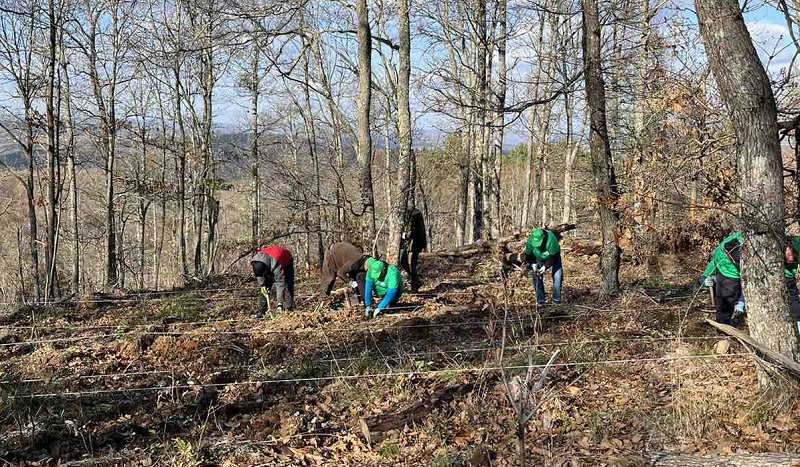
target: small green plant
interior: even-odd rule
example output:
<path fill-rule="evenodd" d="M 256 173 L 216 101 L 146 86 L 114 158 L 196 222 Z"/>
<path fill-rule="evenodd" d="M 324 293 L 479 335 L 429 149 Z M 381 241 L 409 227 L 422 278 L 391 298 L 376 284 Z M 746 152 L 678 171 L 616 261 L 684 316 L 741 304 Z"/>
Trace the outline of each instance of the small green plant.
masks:
<path fill-rule="evenodd" d="M 439 455 L 432 460 L 429 467 L 452 467 L 453 464 L 447 455 Z"/>
<path fill-rule="evenodd" d="M 394 443 L 385 443 L 379 448 L 378 452 L 380 456 L 386 459 L 392 459 L 398 457 L 401 453 L 400 449 L 398 445 Z"/>
<path fill-rule="evenodd" d="M 199 465 L 199 461 L 197 457 L 197 452 L 191 442 L 179 438 L 174 439 L 174 444 L 177 451 L 174 460 L 174 465 L 178 467 L 194 467 Z"/>

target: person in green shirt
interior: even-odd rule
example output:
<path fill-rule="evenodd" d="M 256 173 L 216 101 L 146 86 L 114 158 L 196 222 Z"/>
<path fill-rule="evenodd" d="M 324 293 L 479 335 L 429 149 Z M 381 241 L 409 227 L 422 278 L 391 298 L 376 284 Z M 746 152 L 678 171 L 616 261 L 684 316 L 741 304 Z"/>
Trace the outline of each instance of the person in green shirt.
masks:
<path fill-rule="evenodd" d="M 724 239 L 713 251 L 711 260 L 700 278 L 701 285 L 713 288 L 715 303 L 715 318 L 716 322 L 731 325 L 734 314 L 744 313 L 744 303 L 742 295 L 740 267 L 741 261 L 742 232 L 735 232 Z"/>
<path fill-rule="evenodd" d="M 800 295 L 797 284 L 798 257 L 800 256 L 800 237 L 794 236 L 789 236 L 784 249 L 784 272 L 788 298 L 789 307 L 798 325 L 800 331 Z"/>
<path fill-rule="evenodd" d="M 375 318 L 389 307 L 397 303 L 404 291 L 404 287 L 401 275 L 397 267 L 369 256 L 364 263 L 364 281 L 365 285 L 364 290 L 365 318 Z M 373 292 L 376 297 L 381 299 L 373 311 Z"/>
<path fill-rule="evenodd" d="M 545 303 L 544 275 L 547 269 L 552 269 L 553 287 L 553 303 L 561 303 L 561 294 L 563 282 L 563 270 L 561 258 L 561 251 L 558 239 L 554 233 L 545 229 L 536 229 L 531 233 L 526 242 L 525 251 L 526 261 L 534 271 L 533 283 L 536 291 L 537 302 L 541 305 Z"/>

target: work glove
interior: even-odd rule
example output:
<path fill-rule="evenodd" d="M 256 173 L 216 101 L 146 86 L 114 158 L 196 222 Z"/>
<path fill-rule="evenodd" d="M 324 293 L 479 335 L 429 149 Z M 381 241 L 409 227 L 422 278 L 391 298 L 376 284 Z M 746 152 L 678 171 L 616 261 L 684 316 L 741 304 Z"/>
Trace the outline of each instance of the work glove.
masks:
<path fill-rule="evenodd" d="M 383 312 L 383 310 L 379 308 L 376 308 L 373 313 L 372 318 L 376 318 L 377 316 Z"/>
<path fill-rule="evenodd" d="M 278 303 L 276 306 L 276 313 L 283 313 L 284 310 L 283 305 L 282 303 Z"/>
<path fill-rule="evenodd" d="M 797 321 L 798 330 L 800 333 L 800 321 Z"/>
<path fill-rule="evenodd" d="M 357 290 L 358 288 L 358 282 L 356 281 L 351 281 L 349 284 L 350 288 L 354 290 Z"/>
<path fill-rule="evenodd" d="M 714 279 L 713 277 L 709 277 L 701 276 L 699 280 L 702 286 L 710 288 L 713 287 L 714 283 Z"/>
<path fill-rule="evenodd" d="M 733 315 L 733 319 L 745 313 L 745 304 L 743 301 L 739 301 L 735 306 Z"/>
<path fill-rule="evenodd" d="M 369 319 L 372 315 L 372 308 L 371 306 L 367 306 L 366 308 L 365 306 L 364 314 L 365 318 Z"/>
<path fill-rule="evenodd" d="M 403 240 L 407 240 L 410 236 L 411 235 L 407 232 L 403 232 L 401 235 L 401 239 Z"/>

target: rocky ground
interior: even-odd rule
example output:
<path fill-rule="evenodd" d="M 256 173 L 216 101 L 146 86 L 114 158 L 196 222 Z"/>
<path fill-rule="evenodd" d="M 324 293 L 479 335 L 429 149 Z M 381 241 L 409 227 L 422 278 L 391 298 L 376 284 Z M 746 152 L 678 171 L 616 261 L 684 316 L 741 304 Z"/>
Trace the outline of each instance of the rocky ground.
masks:
<path fill-rule="evenodd" d="M 651 269 L 625 264 L 621 274 L 625 292 L 610 301 L 596 299 L 595 257 L 571 256 L 565 246 L 565 305 L 536 307 L 529 278 L 514 274 L 505 285 L 498 279 L 499 264 L 492 253 L 460 258 L 424 256 L 420 268 L 426 283 L 418 296 L 406 295 L 397 312 L 365 322 L 358 310 L 346 310 L 341 299 L 323 302 L 313 294 L 313 279 L 298 287 L 299 309 L 270 320 L 254 321 L 256 288 L 243 277 L 224 277 L 197 288 L 164 293 L 98 297 L 71 306 L 8 310 L 0 322 L 0 369 L 1 373 L 0 458 L 13 465 L 358 465 L 503 466 L 517 463 L 516 416 L 508 396 L 520 398 L 522 381 L 530 371 L 531 387 L 556 348 L 560 351 L 543 387 L 525 400 L 535 411 L 527 425 L 525 454 L 530 465 L 646 465 L 660 454 L 722 454 L 800 451 L 800 407 L 790 402 L 778 404 L 757 394 L 754 361 L 738 343 L 722 339 L 704 320 L 712 316 L 707 292 L 695 293 L 696 265 L 678 264 L 666 256 Z M 416 417 L 410 422 L 365 436 L 363 425 L 383 413 L 390 419 L 412 411 Z"/>

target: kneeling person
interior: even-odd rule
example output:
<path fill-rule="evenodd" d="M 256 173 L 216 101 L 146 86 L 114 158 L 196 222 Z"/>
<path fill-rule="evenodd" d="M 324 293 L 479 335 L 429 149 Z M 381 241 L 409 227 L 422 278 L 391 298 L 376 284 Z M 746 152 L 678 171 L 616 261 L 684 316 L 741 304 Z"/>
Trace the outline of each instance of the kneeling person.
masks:
<path fill-rule="evenodd" d="M 401 275 L 395 266 L 371 257 L 367 257 L 364 266 L 365 272 L 358 276 L 364 276 L 365 288 L 364 292 L 365 318 L 376 317 L 390 306 L 396 304 L 404 291 L 404 287 Z M 373 291 L 375 296 L 382 300 L 377 305 L 373 311 Z"/>
<path fill-rule="evenodd" d="M 280 246 L 269 246 L 256 252 L 251 259 L 251 265 L 260 288 L 260 304 L 257 318 L 262 318 L 268 307 L 268 295 L 271 288 L 275 286 L 277 311 L 291 310 L 293 305 L 294 291 L 294 270 L 292 253 L 287 249 Z"/>
<path fill-rule="evenodd" d="M 533 284 L 535 288 L 536 292 L 537 301 L 540 305 L 545 303 L 544 275 L 547 269 L 552 269 L 553 287 L 553 303 L 557 304 L 561 302 L 561 293 L 563 281 L 563 271 L 560 246 L 556 236 L 552 231 L 541 229 L 536 229 L 531 234 L 526 242 L 525 253 L 526 261 L 534 271 Z"/>

